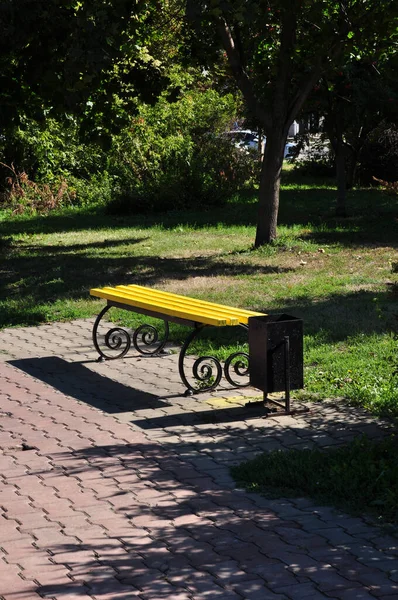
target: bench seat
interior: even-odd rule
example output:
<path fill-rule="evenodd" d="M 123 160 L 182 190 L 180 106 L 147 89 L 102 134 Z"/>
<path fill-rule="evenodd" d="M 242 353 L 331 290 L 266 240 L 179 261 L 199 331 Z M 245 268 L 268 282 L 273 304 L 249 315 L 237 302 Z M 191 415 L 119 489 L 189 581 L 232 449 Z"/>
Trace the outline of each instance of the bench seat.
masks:
<path fill-rule="evenodd" d="M 264 313 L 256 312 L 196 299 L 185 296 L 136 285 L 120 285 L 115 287 L 94 288 L 90 290 L 90 295 L 104 299 L 115 305 L 124 305 L 145 312 L 158 315 L 166 320 L 175 321 L 181 320 L 205 325 L 220 326 L 228 326 L 247 325 L 249 317 L 264 315 Z"/>

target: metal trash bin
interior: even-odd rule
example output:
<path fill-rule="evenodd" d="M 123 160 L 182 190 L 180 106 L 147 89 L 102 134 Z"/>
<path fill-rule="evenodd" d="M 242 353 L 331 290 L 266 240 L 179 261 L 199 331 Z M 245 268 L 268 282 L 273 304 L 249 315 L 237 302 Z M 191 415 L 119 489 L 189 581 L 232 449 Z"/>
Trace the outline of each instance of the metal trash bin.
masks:
<path fill-rule="evenodd" d="M 290 412 L 290 390 L 303 388 L 304 383 L 303 370 L 303 320 L 286 314 L 276 314 L 274 315 L 257 316 L 249 318 L 249 356 L 250 384 L 264 392 L 264 399 L 285 408 L 285 412 Z M 267 398 L 268 393 L 285 391 L 285 403 L 283 404 Z"/>

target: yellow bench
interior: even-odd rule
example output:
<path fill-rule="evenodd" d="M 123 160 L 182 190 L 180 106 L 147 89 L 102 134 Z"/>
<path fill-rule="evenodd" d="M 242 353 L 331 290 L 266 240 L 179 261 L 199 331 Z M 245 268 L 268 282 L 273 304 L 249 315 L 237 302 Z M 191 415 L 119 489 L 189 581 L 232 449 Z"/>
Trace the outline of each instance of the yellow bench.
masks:
<path fill-rule="evenodd" d="M 186 377 L 184 361 L 188 347 L 204 327 L 211 326 L 219 327 L 236 326 L 247 328 L 249 317 L 265 315 L 261 313 L 196 299 L 186 296 L 171 293 L 136 285 L 121 285 L 114 287 L 92 288 L 89 295 L 107 300 L 107 304 L 97 317 L 93 329 L 93 343 L 100 356 L 99 360 L 108 360 L 122 357 L 129 351 L 132 342 L 136 350 L 142 354 L 161 354 L 168 339 L 169 329 L 168 322 L 178 323 L 194 328 L 182 346 L 179 357 L 179 370 L 181 378 L 189 393 L 214 389 L 220 382 L 223 370 L 219 361 L 214 357 L 199 357 L 194 363 L 192 368 L 194 384 Z M 159 332 L 153 325 L 143 324 L 135 330 L 132 336 L 122 327 L 112 327 L 103 338 L 98 333 L 98 327 L 102 318 L 111 307 L 125 309 L 163 320 L 165 329 L 163 339 L 159 341 Z M 225 378 L 233 385 L 241 387 L 240 380 L 233 379 L 232 370 L 239 378 L 248 374 L 248 354 L 239 351 L 230 356 L 225 363 L 224 370 Z M 101 348 L 101 343 L 107 347 L 107 354 Z"/>

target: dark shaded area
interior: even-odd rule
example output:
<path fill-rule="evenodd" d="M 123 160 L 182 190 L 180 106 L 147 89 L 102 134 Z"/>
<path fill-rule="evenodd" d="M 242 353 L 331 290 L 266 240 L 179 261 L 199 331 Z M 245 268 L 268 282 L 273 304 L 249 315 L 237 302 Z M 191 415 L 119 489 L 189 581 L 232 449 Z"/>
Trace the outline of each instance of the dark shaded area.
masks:
<path fill-rule="evenodd" d="M 383 193 L 377 189 L 356 189 L 349 192 L 347 198 L 347 208 L 349 217 L 345 219 L 335 217 L 336 190 L 319 187 L 309 189 L 282 189 L 280 202 L 279 225 L 308 224 L 330 228 L 333 241 L 350 245 L 361 244 L 364 240 L 370 243 L 398 245 L 398 210 L 396 198 Z M 0 223 L 0 237 L 23 233 L 30 234 L 76 231 L 87 229 L 96 230 L 135 227 L 145 230 L 157 225 L 169 230 L 181 225 L 185 225 L 199 229 L 213 227 L 219 224 L 227 226 L 234 225 L 255 226 L 257 218 L 257 191 L 249 190 L 226 206 L 210 210 L 192 211 L 172 211 L 157 214 L 112 216 L 105 215 L 102 208 L 85 212 L 53 214 L 44 217 L 40 216 L 28 220 L 18 219 Z M 300 180 L 295 173 L 288 172 L 283 174 L 285 183 L 300 185 Z M 335 227 L 341 228 L 343 235 L 340 239 L 333 237 Z M 311 239 L 322 241 L 324 232 L 314 233 Z"/>
<path fill-rule="evenodd" d="M 120 246 L 139 244 L 150 239 L 150 237 L 146 237 L 136 238 L 137 237 L 118 239 L 107 239 L 100 241 L 88 242 L 81 244 L 58 245 L 56 244 L 50 245 L 48 244 L 44 246 L 31 245 L 24 243 L 23 245 L 23 249 L 29 251 L 33 254 L 38 252 L 49 253 L 60 251 L 64 254 L 94 249 L 109 248 L 114 248 Z"/>
<path fill-rule="evenodd" d="M 175 279 L 185 280 L 195 276 L 209 277 L 259 274 L 263 275 L 293 271 L 291 269 L 262 265 L 250 265 L 235 263 L 230 260 L 224 260 L 224 256 L 203 258 L 199 257 L 189 258 L 163 258 L 148 255 L 127 257 L 125 256 L 91 257 L 84 254 L 74 255 L 73 251 L 60 246 L 52 246 L 51 249 L 45 247 L 38 252 L 35 247 L 31 247 L 32 255 L 13 257 L 12 253 L 3 262 L 3 273 L 0 295 L 4 300 L 20 296 L 21 288 L 17 283 L 24 279 L 23 293 L 30 298 L 29 311 L 23 316 L 21 306 L 16 310 L 11 306 L 5 306 L 0 317 L 0 326 L 25 323 L 36 324 L 45 320 L 45 316 L 35 306 L 65 298 L 78 299 L 83 297 L 87 300 L 90 288 L 134 283 L 144 285 L 154 285 L 159 281 L 169 277 Z"/>
<path fill-rule="evenodd" d="M 93 406 L 101 410 L 112 414 L 122 412 L 167 406 L 165 402 L 154 395 L 120 383 L 99 374 L 79 363 L 70 363 L 56 356 L 36 358 L 22 359 L 8 361 L 13 366 L 55 388 L 64 394 Z"/>
<path fill-rule="evenodd" d="M 255 418 L 262 418 L 275 416 L 279 409 L 274 409 L 270 403 L 265 407 L 261 397 L 261 392 L 258 390 L 258 397 L 255 390 L 252 397 L 247 397 L 247 401 L 244 406 L 236 406 L 229 408 L 215 408 L 207 411 L 193 412 L 183 412 L 165 416 L 151 417 L 144 419 L 134 417 L 131 422 L 142 429 L 147 430 L 162 428 L 166 429 L 181 425 L 190 426 L 218 424 L 231 424 Z M 299 409 L 300 405 L 295 403 L 294 409 Z"/>
<path fill-rule="evenodd" d="M 285 298 L 280 312 L 286 312 L 304 320 L 304 334 L 314 335 L 322 331 L 324 341 L 329 342 L 342 340 L 359 333 L 370 334 L 375 332 L 396 331 L 398 323 L 396 317 L 397 307 L 393 296 L 387 292 L 383 293 L 362 290 L 346 294 L 331 295 L 324 299 L 315 301 L 311 298 L 306 297 L 294 298 Z M 381 311 L 383 317 L 381 320 L 379 311 Z"/>

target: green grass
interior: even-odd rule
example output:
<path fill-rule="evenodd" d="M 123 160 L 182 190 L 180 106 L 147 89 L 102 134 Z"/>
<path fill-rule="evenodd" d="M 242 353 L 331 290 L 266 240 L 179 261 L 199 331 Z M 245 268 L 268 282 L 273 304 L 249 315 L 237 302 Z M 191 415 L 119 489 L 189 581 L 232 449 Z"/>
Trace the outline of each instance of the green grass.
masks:
<path fill-rule="evenodd" d="M 336 219 L 333 212 L 336 194 L 330 181 L 315 182 L 289 171 L 284 174 L 284 184 L 281 196 L 278 239 L 272 245 L 255 250 L 256 191 L 249 191 L 232 199 L 228 206 L 206 211 L 172 211 L 166 214 L 114 217 L 107 216 L 99 209 L 70 209 L 46 216 L 15 216 L 0 211 L 0 327 L 6 327 L 95 316 L 104 304 L 89 297 L 90 287 L 130 283 L 152 286 L 205 299 L 266 312 L 286 312 L 305 319 L 305 389 L 296 395 L 307 398 L 343 397 L 368 408 L 376 414 L 398 415 L 397 357 L 397 297 L 389 291 L 386 282 L 396 276 L 391 273 L 391 264 L 398 261 L 397 249 L 398 229 L 396 200 L 376 190 L 353 190 L 348 199 L 350 218 Z M 234 347 L 237 333 L 229 328 L 225 331 L 211 331 L 197 342 L 196 351 L 212 352 L 225 359 Z M 113 318 L 127 325 L 137 324 L 138 316 L 120 310 Z M 172 338 L 180 343 L 187 333 L 182 327 L 173 326 Z M 244 347 L 245 339 L 239 332 L 238 348 Z"/>
<path fill-rule="evenodd" d="M 397 438 L 392 436 L 382 441 L 372 441 L 364 437 L 358 438 L 341 448 L 322 450 L 301 450 L 273 451 L 262 455 L 253 460 L 232 468 L 232 474 L 239 484 L 251 491 L 259 492 L 272 497 L 310 497 L 323 504 L 332 504 L 354 514 L 367 514 L 382 523 L 398 524 L 398 463 L 396 459 L 398 450 Z"/>

